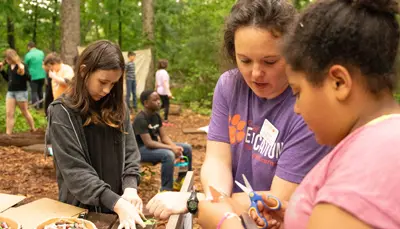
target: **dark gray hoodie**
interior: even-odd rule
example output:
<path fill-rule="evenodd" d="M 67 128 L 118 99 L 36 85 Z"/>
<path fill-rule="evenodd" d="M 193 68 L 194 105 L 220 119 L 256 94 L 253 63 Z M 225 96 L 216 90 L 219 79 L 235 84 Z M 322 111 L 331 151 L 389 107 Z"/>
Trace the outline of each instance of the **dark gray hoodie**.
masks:
<path fill-rule="evenodd" d="M 51 143 L 56 167 L 57 182 L 59 189 L 59 200 L 65 203 L 85 208 L 94 209 L 101 212 L 101 206 L 104 206 L 111 210 L 120 197 L 117 193 L 113 192 L 108 184 L 101 180 L 91 163 L 83 127 L 82 119 L 79 113 L 62 104 L 61 100 L 57 99 L 51 104 L 48 109 L 49 124 L 46 132 L 46 144 Z M 122 183 L 122 191 L 126 188 L 136 188 L 140 179 L 140 155 L 130 121 L 128 112 L 124 124 L 124 130 L 127 134 L 119 135 L 123 138 L 120 142 L 122 150 L 118 158 L 122 158 L 121 165 L 121 174 L 120 178 Z"/>

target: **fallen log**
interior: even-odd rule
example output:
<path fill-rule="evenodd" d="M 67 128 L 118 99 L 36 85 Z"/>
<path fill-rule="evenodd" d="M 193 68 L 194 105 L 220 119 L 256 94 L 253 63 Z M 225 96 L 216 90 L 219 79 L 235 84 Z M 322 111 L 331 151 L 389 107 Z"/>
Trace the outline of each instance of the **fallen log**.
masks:
<path fill-rule="evenodd" d="M 45 132 L 41 130 L 39 130 L 35 132 L 31 132 L 17 133 L 12 135 L 0 134 L 0 146 L 6 146 L 4 147 L 13 146 L 21 147 L 28 146 L 38 144 L 43 144 L 44 140 Z"/>
<path fill-rule="evenodd" d="M 180 105 L 174 104 L 170 104 L 169 113 L 169 115 L 174 115 L 179 116 L 182 110 Z"/>

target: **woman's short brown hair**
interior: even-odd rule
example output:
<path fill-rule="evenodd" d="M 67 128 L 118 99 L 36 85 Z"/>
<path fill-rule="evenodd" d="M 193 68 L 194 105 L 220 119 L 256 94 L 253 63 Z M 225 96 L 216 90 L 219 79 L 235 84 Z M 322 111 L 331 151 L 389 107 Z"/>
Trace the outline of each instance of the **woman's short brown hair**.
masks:
<path fill-rule="evenodd" d="M 6 59 L 8 59 L 10 61 L 14 62 L 14 64 L 17 64 L 21 62 L 21 60 L 19 56 L 15 50 L 13 49 L 7 49 L 4 54 Z"/>
<path fill-rule="evenodd" d="M 56 64 L 60 64 L 62 63 L 60 55 L 55 52 L 51 52 L 53 53 L 49 53 L 45 58 L 44 61 L 44 65 L 48 65 L 48 64 L 52 65 Z"/>
<path fill-rule="evenodd" d="M 226 57 L 235 64 L 236 64 L 234 39 L 236 30 L 241 27 L 250 26 L 268 30 L 275 36 L 279 37 L 285 34 L 289 29 L 295 19 L 296 14 L 296 10 L 292 4 L 287 0 L 238 0 L 236 4 L 232 7 L 231 12 L 226 21 L 224 36 L 224 50 Z"/>
<path fill-rule="evenodd" d="M 158 62 L 158 69 L 166 69 L 168 66 L 168 60 L 166 59 L 160 59 Z"/>

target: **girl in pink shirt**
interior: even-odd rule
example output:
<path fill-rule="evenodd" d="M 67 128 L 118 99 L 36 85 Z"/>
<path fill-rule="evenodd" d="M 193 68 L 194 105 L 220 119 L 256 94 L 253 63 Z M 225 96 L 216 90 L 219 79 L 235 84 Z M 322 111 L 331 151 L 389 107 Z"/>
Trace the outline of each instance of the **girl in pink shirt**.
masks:
<path fill-rule="evenodd" d="M 277 212 L 264 210 L 265 218 L 279 221 L 279 225 L 287 229 L 329 229 L 400 228 L 400 182 L 398 169 L 400 168 L 400 108 L 393 95 L 398 83 L 395 68 L 400 32 L 399 25 L 396 19 L 399 10 L 397 0 L 321 0 L 315 2 L 302 13 L 290 34 L 285 41 L 283 51 L 288 65 L 286 71 L 290 85 L 296 97 L 295 112 L 302 116 L 310 129 L 314 132 L 319 143 L 334 146 L 333 150 L 311 170 L 298 187 L 287 205 L 283 203 L 282 209 Z M 235 211 L 233 204 L 208 204 L 204 201 L 200 206 L 203 210 L 212 205 L 214 211 Z M 221 221 L 220 228 L 243 228 L 237 219 Z M 268 197 L 264 196 L 265 201 L 269 203 Z"/>
<path fill-rule="evenodd" d="M 398 169 L 400 165 L 400 108 L 393 96 L 397 84 L 395 68 L 395 62 L 399 40 L 399 25 L 396 19 L 399 4 L 394 0 L 323 0 L 315 3 L 303 12 L 293 32 L 288 38 L 284 51 L 289 66 L 287 70 L 288 79 L 293 91 L 297 96 L 295 111 L 302 116 L 309 127 L 315 134 L 319 143 L 336 146 L 305 178 L 292 196 L 285 214 L 284 223 L 285 229 L 319 228 L 323 229 L 336 228 L 360 229 L 365 228 L 400 228 L 400 184 Z"/>

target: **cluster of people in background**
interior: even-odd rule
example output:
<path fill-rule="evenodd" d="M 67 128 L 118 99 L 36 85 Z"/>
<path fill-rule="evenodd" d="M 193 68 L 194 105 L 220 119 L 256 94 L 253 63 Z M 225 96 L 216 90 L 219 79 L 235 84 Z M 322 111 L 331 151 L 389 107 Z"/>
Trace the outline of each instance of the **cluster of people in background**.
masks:
<path fill-rule="evenodd" d="M 0 70 L 3 77 L 8 83 L 8 87 L 6 111 L 7 133 L 8 135 L 12 134 L 12 130 L 15 122 L 14 112 L 17 105 L 26 119 L 31 130 L 35 130 L 34 123 L 28 109 L 29 103 L 36 109 L 43 109 L 47 118 L 47 109 L 51 102 L 64 93 L 75 74 L 73 67 L 63 63 L 59 54 L 53 51 L 46 56 L 43 51 L 37 48 L 35 43 L 31 41 L 27 45 L 28 51 L 23 60 L 19 56 L 15 50 L 9 49 L 5 51 L 5 57 L 4 61 L 0 63 Z M 168 121 L 169 107 L 169 101 L 172 97 L 169 81 L 169 76 L 167 71 L 168 61 L 164 59 L 160 59 L 158 65 L 159 70 L 156 73 L 156 89 L 162 101 L 161 109 L 164 108 L 164 126 L 174 126 Z M 138 108 L 136 88 L 136 68 L 135 63 L 136 53 L 132 51 L 128 51 L 128 61 L 126 62 L 124 71 L 125 75 L 126 100 L 129 110 L 137 112 Z M 28 93 L 28 85 L 30 88 L 30 97 Z M 5 65 L 9 65 L 7 69 L 3 69 Z M 42 91 L 45 86 L 45 92 Z"/>
<path fill-rule="evenodd" d="M 28 85 L 30 86 L 30 97 L 32 106 L 37 109 L 44 109 L 47 116 L 47 107 L 54 99 L 59 97 L 66 89 L 69 81 L 73 78 L 74 72 L 71 66 L 63 64 L 60 57 L 57 53 L 51 53 L 46 56 L 43 51 L 37 48 L 34 42 L 29 42 L 27 46 L 28 50 L 23 62 L 15 50 L 9 48 L 5 52 L 5 61 L 0 63 L 0 70 L 3 77 L 8 82 L 8 89 L 6 97 L 6 134 L 11 136 L 15 121 L 15 111 L 17 104 L 20 109 L 22 114 L 26 119 L 31 131 L 35 131 L 34 121 L 28 109 L 29 104 Z M 46 84 L 45 97 L 43 99 L 43 88 Z M 7 70 L 3 67 L 8 64 Z"/>

